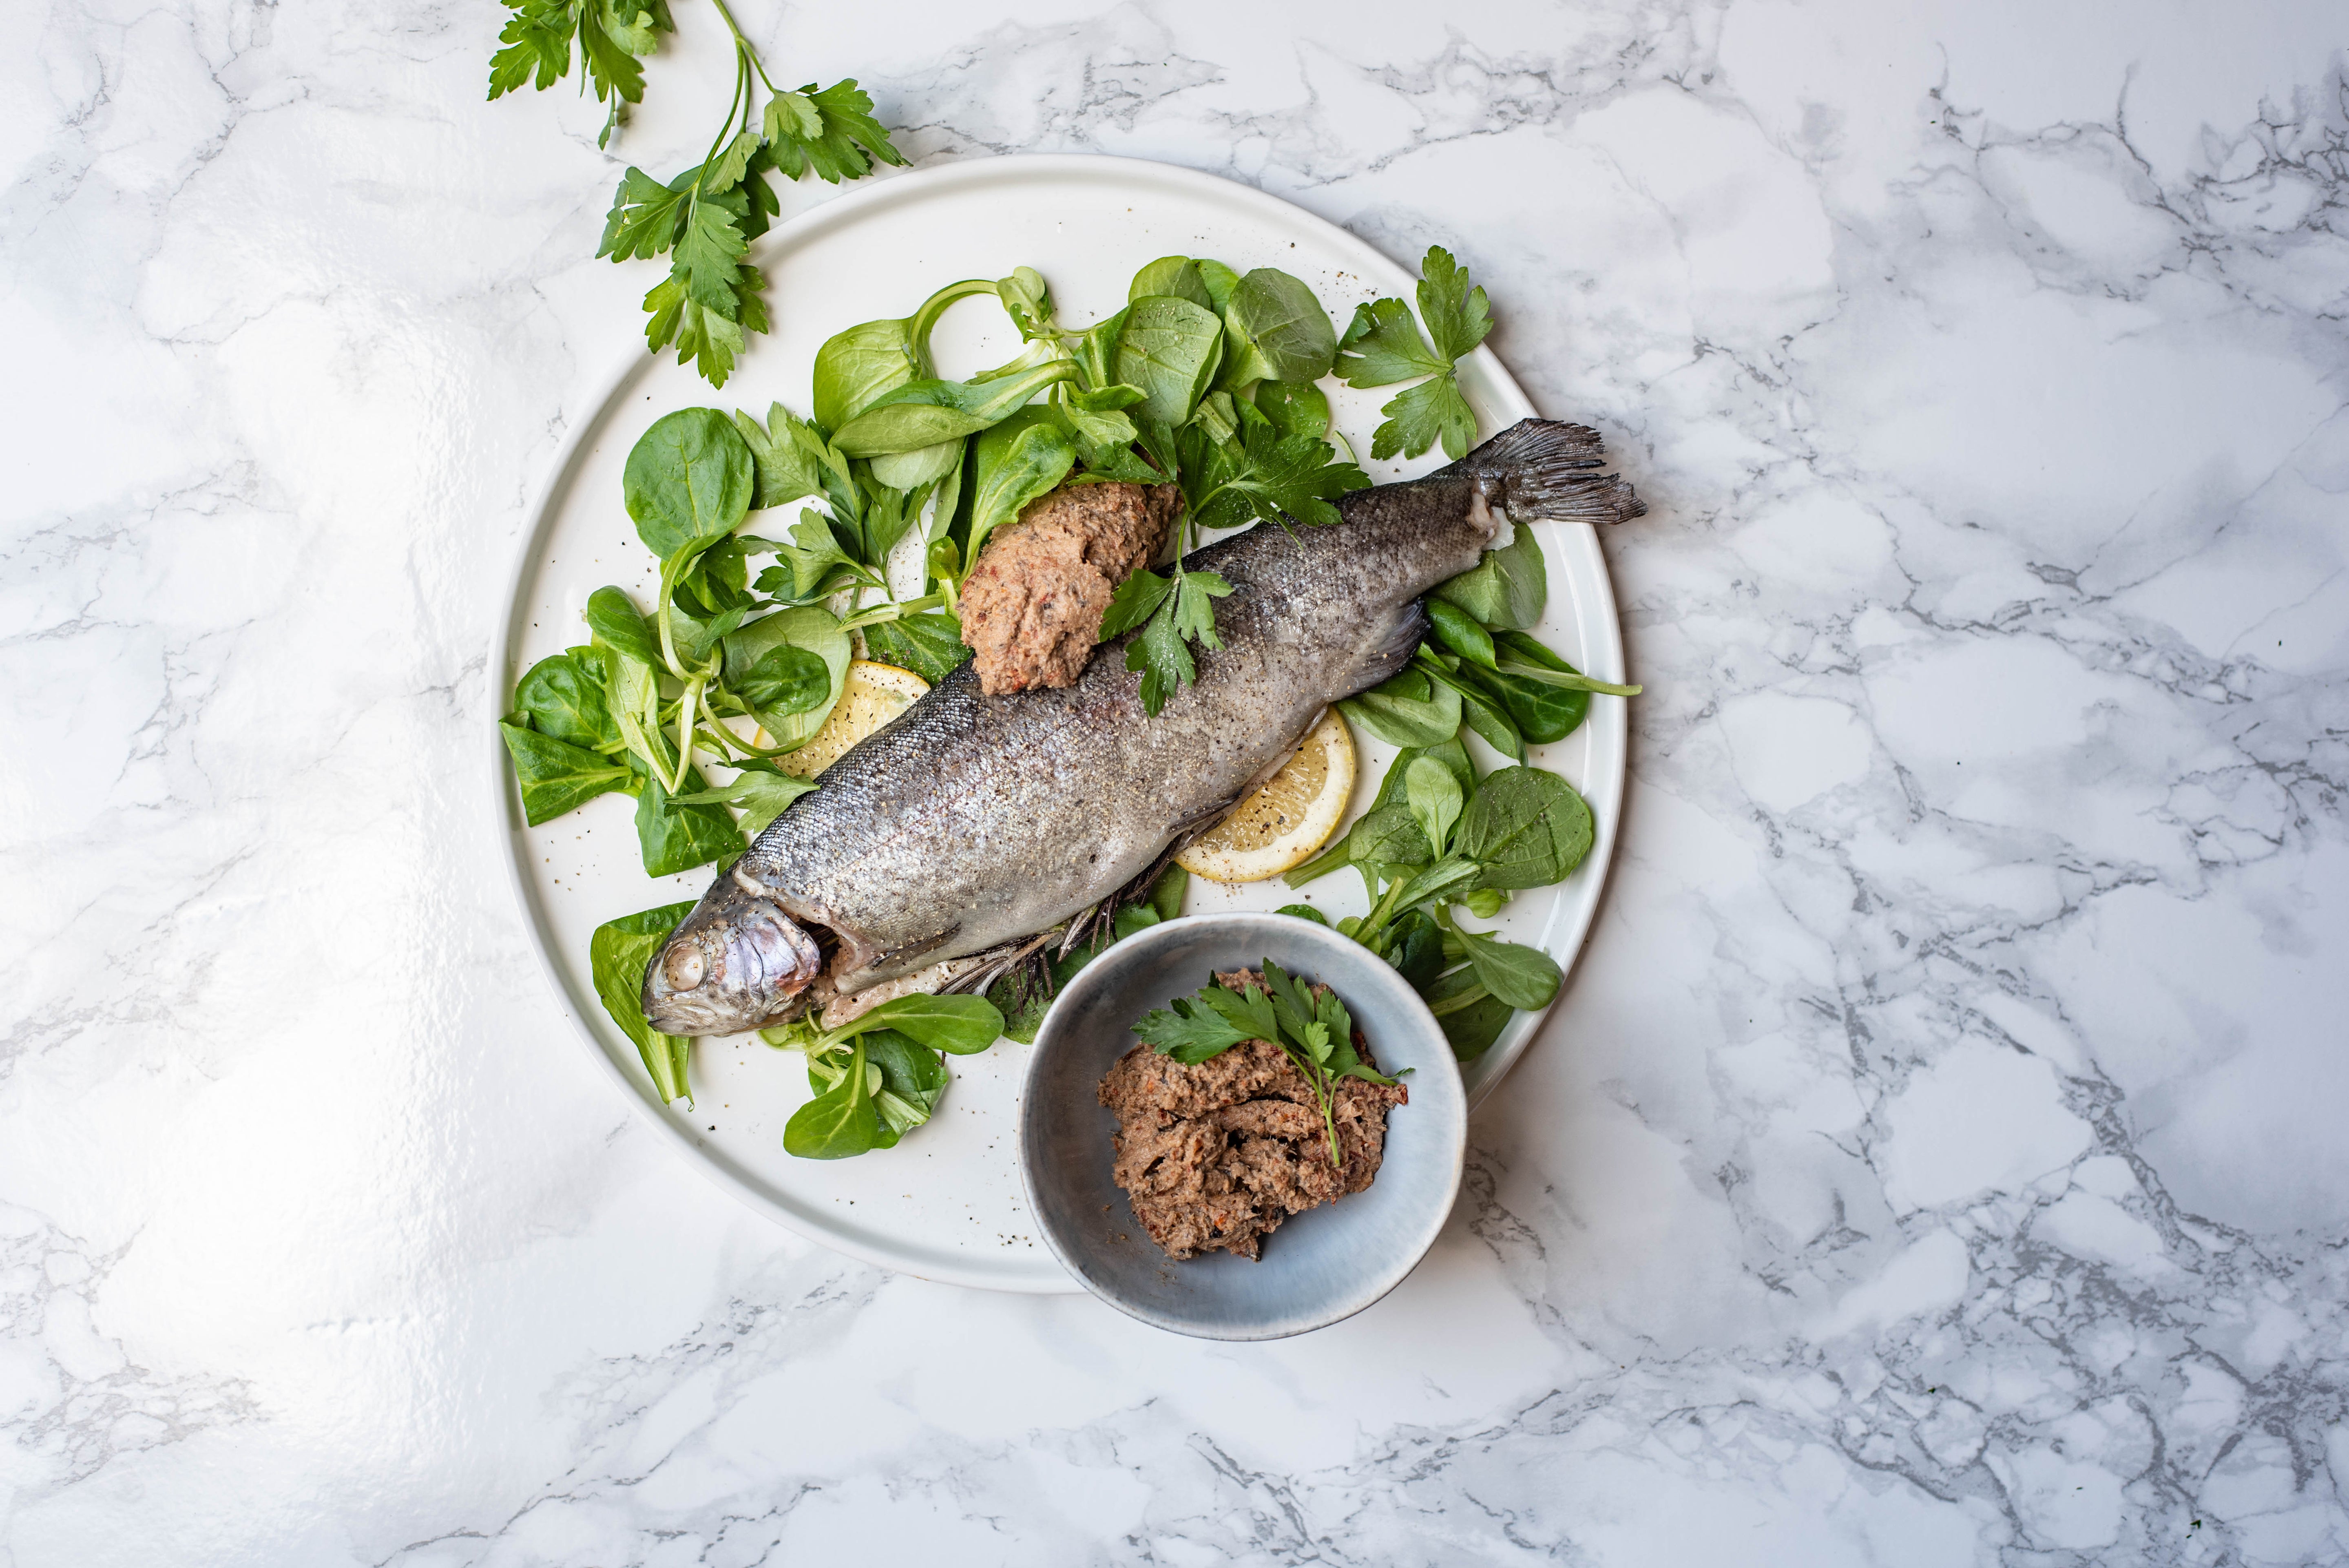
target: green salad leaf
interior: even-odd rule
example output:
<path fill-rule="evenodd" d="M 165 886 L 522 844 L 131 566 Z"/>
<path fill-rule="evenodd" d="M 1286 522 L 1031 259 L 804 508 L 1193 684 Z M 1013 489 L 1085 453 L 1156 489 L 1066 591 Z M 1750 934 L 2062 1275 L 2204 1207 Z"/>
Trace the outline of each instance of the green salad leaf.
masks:
<path fill-rule="evenodd" d="M 1475 286 L 1449 252 L 1432 245 L 1423 261 L 1416 294 L 1423 334 L 1401 299 L 1381 299 L 1359 306 L 1340 346 L 1339 375 L 1355 387 L 1375 387 L 1420 377 L 1427 377 L 1392 398 L 1381 411 L 1388 417 L 1373 435 L 1372 457 L 1383 459 L 1399 454 L 1415 458 L 1438 443 L 1454 461 L 1464 456 L 1475 435 L 1476 422 L 1458 387 L 1455 364 L 1478 346 L 1493 326 L 1484 289 Z"/>
<path fill-rule="evenodd" d="M 641 992 L 647 967 L 675 928 L 694 907 L 690 901 L 650 909 L 604 923 L 590 935 L 589 949 L 591 976 L 596 994 L 616 1024 L 636 1046 L 657 1094 L 665 1104 L 690 1095 L 686 1073 L 692 1040 L 655 1032 L 641 1008 Z"/>

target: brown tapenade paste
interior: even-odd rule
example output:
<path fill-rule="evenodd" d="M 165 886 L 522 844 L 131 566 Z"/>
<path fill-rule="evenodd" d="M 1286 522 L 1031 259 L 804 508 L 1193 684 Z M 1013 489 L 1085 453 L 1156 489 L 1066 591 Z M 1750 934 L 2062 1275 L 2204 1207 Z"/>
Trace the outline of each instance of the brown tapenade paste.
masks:
<path fill-rule="evenodd" d="M 1369 1187 L 1381 1163 L 1389 1109 L 1408 1102 L 1406 1088 L 1343 1078 L 1334 1099 L 1342 1166 L 1332 1166 L 1323 1121 L 1311 1086 L 1276 1045 L 1254 1039 L 1233 1047 L 1203 1063 L 1189 1066 L 1139 1045 L 1115 1063 L 1099 1088 L 1099 1101 L 1119 1116 L 1113 1176 L 1148 1234 L 1175 1261 L 1222 1249 L 1255 1260 L 1262 1239 L 1291 1214 Z"/>

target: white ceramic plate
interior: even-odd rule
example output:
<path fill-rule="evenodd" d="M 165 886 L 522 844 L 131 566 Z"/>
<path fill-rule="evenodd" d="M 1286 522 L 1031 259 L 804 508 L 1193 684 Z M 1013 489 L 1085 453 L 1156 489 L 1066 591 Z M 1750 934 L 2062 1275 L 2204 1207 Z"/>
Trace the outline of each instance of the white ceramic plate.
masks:
<path fill-rule="evenodd" d="M 1062 323 L 1083 325 L 1123 305 L 1128 279 L 1146 261 L 1172 253 L 1216 257 L 1242 271 L 1274 264 L 1309 283 L 1341 325 L 1359 301 L 1412 292 L 1413 274 L 1336 226 L 1263 192 L 1188 170 L 1121 158 L 1053 155 L 991 158 L 872 181 L 777 228 L 757 248 L 778 329 L 751 347 L 721 393 L 668 357 L 630 356 L 563 444 L 531 516 L 489 663 L 491 711 L 504 712 L 518 676 L 533 662 L 587 637 L 581 617 L 589 593 L 615 583 L 651 603 L 657 567 L 622 508 L 620 477 L 626 452 L 654 418 L 685 406 L 809 407 L 811 360 L 823 339 L 857 321 L 905 315 L 945 282 L 1034 265 L 1048 278 Z M 972 1286 L 1050 1294 L 1079 1289 L 1031 1232 L 1017 1166 L 1017 1101 L 1029 1048 L 1008 1041 L 982 1056 L 950 1058 L 954 1082 L 933 1120 L 890 1150 L 837 1162 L 799 1161 L 781 1151 L 782 1125 L 809 1092 L 802 1059 L 746 1037 L 701 1041 L 691 1066 L 695 1104 L 659 1105 L 634 1047 L 596 1002 L 586 961 L 590 932 L 612 917 L 700 895 L 709 870 L 655 882 L 641 872 L 628 798 L 611 794 L 536 830 L 526 827 L 495 733 L 483 739 L 515 889 L 532 942 L 578 1036 L 650 1121 L 716 1181 L 796 1232 L 880 1265 Z M 1592 919 L 1619 821 L 1625 756 L 1625 704 L 1599 697 L 1580 730 L 1534 758 L 1573 780 L 1592 805 L 1598 838 L 1587 862 L 1561 887 L 1517 894 L 1495 925 L 1570 965 Z M 1609 583 L 1589 524 L 1541 524 L 1551 594 L 1537 635 L 1587 672 L 1620 680 L 1624 658 Z M 1018 339 L 991 299 L 955 305 L 933 339 L 942 375 L 959 376 L 1011 356 Z M 1536 410 L 1494 355 L 1481 348 L 1462 368 L 1463 389 L 1488 435 Z M 1465 1077 L 1473 1108 L 1522 1054 L 1543 1020 L 1521 1014 Z M 1275 908 L 1300 897 L 1278 881 L 1228 890 L 1194 878 L 1186 912 Z M 1388 391 L 1359 392 L 1331 385 L 1336 424 L 1365 452 Z M 1333 917 L 1362 909 L 1360 878 L 1340 872 L 1304 891 Z M 1374 792 L 1392 750 L 1363 735 L 1357 811 Z M 1413 463 L 1366 465 L 1377 483 L 1427 471 L 1444 460 L 1433 452 Z"/>

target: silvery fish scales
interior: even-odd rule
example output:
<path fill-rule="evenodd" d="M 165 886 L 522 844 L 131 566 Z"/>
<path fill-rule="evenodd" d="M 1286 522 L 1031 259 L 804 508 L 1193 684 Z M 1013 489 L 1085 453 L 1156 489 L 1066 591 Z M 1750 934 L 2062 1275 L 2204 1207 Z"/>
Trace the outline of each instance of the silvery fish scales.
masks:
<path fill-rule="evenodd" d="M 1234 591 L 1216 606 L 1221 649 L 1195 647 L 1198 678 L 1147 716 L 1119 640 L 1099 648 L 1074 686 L 984 696 L 968 662 L 900 717 L 843 754 L 713 885 L 648 968 L 643 1002 L 655 1027 L 681 1036 L 730 1033 L 792 1017 L 816 995 L 843 995 L 1050 929 L 1127 885 L 1184 834 L 1211 823 L 1289 754 L 1327 706 L 1392 676 L 1411 658 L 1425 625 L 1420 595 L 1476 564 L 1502 518 L 1620 520 L 1642 510 L 1625 483 L 1600 473 L 1600 440 L 1581 427 L 1528 419 L 1428 478 L 1353 492 L 1338 501 L 1344 521 L 1331 528 L 1259 526 L 1193 552 L 1185 566 L 1222 573 Z"/>

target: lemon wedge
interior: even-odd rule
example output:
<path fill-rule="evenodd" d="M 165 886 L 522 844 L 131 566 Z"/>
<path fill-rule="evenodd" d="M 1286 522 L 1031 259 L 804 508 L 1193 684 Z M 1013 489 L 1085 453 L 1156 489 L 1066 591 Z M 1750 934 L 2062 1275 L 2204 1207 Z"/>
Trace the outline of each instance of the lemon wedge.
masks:
<path fill-rule="evenodd" d="M 1296 755 L 1262 786 L 1247 796 L 1216 826 L 1178 852 L 1175 862 L 1195 874 L 1226 883 L 1251 882 L 1277 876 L 1309 860 L 1331 839 L 1344 815 L 1356 779 L 1356 751 L 1346 721 L 1333 707 L 1308 735 Z"/>
<path fill-rule="evenodd" d="M 805 744 L 774 760 L 784 773 L 805 778 L 819 774 L 853 746 L 902 713 L 930 688 L 929 684 L 911 671 L 869 660 L 852 660 L 844 673 L 840 697 L 824 723 Z"/>

